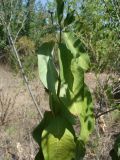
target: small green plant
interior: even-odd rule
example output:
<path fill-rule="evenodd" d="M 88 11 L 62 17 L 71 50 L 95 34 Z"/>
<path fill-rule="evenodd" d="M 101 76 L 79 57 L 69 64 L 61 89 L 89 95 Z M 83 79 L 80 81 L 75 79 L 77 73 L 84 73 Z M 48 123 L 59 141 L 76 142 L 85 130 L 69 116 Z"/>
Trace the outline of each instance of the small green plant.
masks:
<path fill-rule="evenodd" d="M 84 158 L 85 152 L 85 146 L 94 127 L 94 114 L 93 110 L 92 97 L 90 92 L 84 81 L 84 72 L 88 70 L 89 68 L 90 61 L 85 49 L 85 47 L 81 41 L 75 37 L 74 33 L 68 31 L 68 27 L 74 20 L 74 12 L 68 13 L 65 19 L 63 17 L 64 5 L 64 1 L 60 0 L 57 0 L 57 15 L 58 19 L 59 31 L 57 34 L 58 39 L 57 44 L 52 41 L 44 43 L 39 49 L 38 59 L 38 63 L 39 71 L 40 78 L 45 87 L 49 90 L 49 103 L 51 111 L 46 111 L 42 120 L 36 129 L 34 130 L 33 135 L 34 138 L 40 146 L 40 150 L 36 157 L 36 160 L 79 160 Z M 56 45 L 58 50 L 59 68 L 56 68 L 54 61 L 54 49 Z M 73 127 L 76 123 L 76 118 L 78 118 L 80 122 L 80 131 L 78 135 Z"/>

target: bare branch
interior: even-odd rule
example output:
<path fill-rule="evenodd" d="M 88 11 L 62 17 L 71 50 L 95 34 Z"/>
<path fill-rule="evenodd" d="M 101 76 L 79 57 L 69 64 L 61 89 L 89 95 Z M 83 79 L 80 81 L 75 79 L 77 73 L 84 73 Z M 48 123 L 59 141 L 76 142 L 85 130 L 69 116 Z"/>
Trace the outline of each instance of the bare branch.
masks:
<path fill-rule="evenodd" d="M 31 89 L 29 85 L 28 80 L 25 74 L 22 64 L 20 60 L 19 55 L 15 46 L 14 42 L 12 38 L 12 36 L 10 32 L 10 30 L 11 29 L 7 28 L 7 32 L 8 32 L 9 39 L 11 43 L 15 54 L 20 68 L 23 78 L 27 88 L 34 103 L 34 105 L 35 105 L 38 112 L 41 117 L 42 120 L 43 116 L 43 115 L 40 109 L 39 108 L 39 107 L 32 93 Z"/>
<path fill-rule="evenodd" d="M 17 33 L 14 40 L 14 44 L 15 44 L 19 34 L 21 31 L 24 25 L 25 20 L 26 22 L 26 17 L 25 17 L 22 23 L 20 28 Z"/>
<path fill-rule="evenodd" d="M 118 107 L 115 107 L 107 111 L 101 113 L 95 116 L 96 119 L 103 115 L 104 115 L 113 111 L 114 111 L 118 109 Z"/>

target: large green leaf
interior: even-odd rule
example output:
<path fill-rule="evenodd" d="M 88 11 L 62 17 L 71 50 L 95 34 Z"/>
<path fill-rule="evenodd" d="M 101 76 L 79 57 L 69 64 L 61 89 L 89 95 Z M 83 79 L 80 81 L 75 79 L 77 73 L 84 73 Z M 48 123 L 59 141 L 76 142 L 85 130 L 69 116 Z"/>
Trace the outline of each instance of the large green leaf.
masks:
<path fill-rule="evenodd" d="M 63 34 L 63 38 L 67 47 L 71 52 L 75 58 L 80 56 L 80 53 L 85 53 L 86 51 L 85 45 L 78 39 L 77 39 L 73 33 L 71 32 L 64 32 Z"/>
<path fill-rule="evenodd" d="M 33 136 L 37 143 L 39 144 L 40 148 L 39 152 L 36 157 L 35 160 L 40 160 L 38 159 L 45 160 L 49 160 L 48 158 L 52 159 L 54 156 L 54 160 L 56 157 L 57 154 L 59 160 L 69 159 L 67 160 L 69 160 L 73 158 L 76 160 L 82 160 L 84 156 L 85 152 L 85 147 L 84 142 L 80 140 L 80 141 L 76 139 L 74 131 L 68 120 L 67 122 L 66 116 L 67 115 L 63 116 L 63 113 L 58 115 L 59 116 L 54 116 L 52 112 L 48 111 L 50 112 L 45 112 L 44 117 L 42 121 L 34 131 L 33 134 Z M 63 152 L 64 154 L 61 153 Z M 44 158 L 43 156 L 44 154 Z"/>
<path fill-rule="evenodd" d="M 85 48 L 86 48 L 84 44 L 78 39 L 77 39 L 73 33 L 69 32 L 64 32 L 63 34 L 63 38 L 67 47 L 73 56 L 74 58 L 78 58 L 77 61 L 78 66 L 80 66 L 84 71 L 85 69 L 85 71 L 89 69 L 90 64 L 90 60 L 88 54 L 86 52 Z M 64 52 L 64 59 L 66 55 Z"/>
<path fill-rule="evenodd" d="M 84 53 L 83 52 L 80 56 L 78 62 L 79 60 L 79 64 L 82 69 L 86 71 L 89 69 L 90 65 L 90 60 L 88 54 Z"/>
<path fill-rule="evenodd" d="M 81 140 L 77 139 L 76 144 L 76 159 L 74 160 L 83 160 L 84 157 L 86 152 L 85 145 L 85 143 Z"/>
<path fill-rule="evenodd" d="M 56 138 L 46 130 L 43 131 L 42 136 L 42 148 L 44 156 L 44 159 L 47 160 L 71 160 L 75 159 L 76 155 L 76 145 L 74 141 L 74 137 L 69 130 L 66 129 L 64 133 L 64 134 L 61 139 Z"/>
<path fill-rule="evenodd" d="M 68 59 L 70 64 L 66 67 L 69 67 L 67 68 L 69 72 L 66 71 L 66 75 L 68 76 L 68 74 L 72 74 L 73 79 L 71 79 L 71 81 L 68 79 L 66 79 L 66 83 L 68 87 L 68 88 L 63 87 L 63 89 L 61 86 L 63 94 L 61 94 L 61 99 L 65 105 L 66 106 L 68 106 L 68 108 L 71 112 L 73 114 L 78 116 L 80 120 L 81 126 L 80 132 L 80 136 L 79 138 L 85 142 L 88 140 L 89 135 L 92 131 L 94 126 L 94 118 L 93 109 L 92 98 L 90 93 L 87 87 L 84 83 L 84 71 L 86 71 L 89 67 L 90 61 L 88 55 L 85 53 L 84 46 L 72 33 L 68 32 L 64 32 L 63 35 L 64 40 L 69 51 L 70 49 L 71 53 L 73 56 L 72 60 L 70 59 Z M 65 66 L 69 63 L 62 60 L 65 59 L 62 56 L 64 56 L 65 57 L 67 55 L 63 54 L 61 57 L 62 65 Z M 70 89 L 69 84 L 71 82 L 72 89 Z M 65 70 L 63 67 L 63 71 Z"/>
<path fill-rule="evenodd" d="M 63 17 L 64 4 L 64 1 L 62 0 L 56 0 L 57 4 L 57 11 L 58 21 L 60 25 Z"/>
<path fill-rule="evenodd" d="M 59 116 L 57 115 L 61 116 L 61 118 L 67 119 L 65 120 L 71 124 L 71 125 L 75 124 L 75 118 L 69 111 L 63 102 L 64 101 L 60 101 L 62 100 L 55 95 L 51 94 L 50 99 L 50 106 L 51 110 L 54 115 L 55 116 Z"/>
<path fill-rule="evenodd" d="M 73 77 L 74 81 L 73 79 L 72 92 L 75 97 L 76 95 L 77 97 L 77 95 L 83 87 L 84 85 L 84 72 L 82 68 L 80 66 L 79 62 L 79 58 L 75 58 L 73 59 L 72 60 L 71 65 L 71 69 Z"/>
<path fill-rule="evenodd" d="M 84 54 L 83 56 L 83 54 L 77 58 L 73 58 L 73 56 L 71 52 L 67 49 L 66 45 L 62 44 L 60 44 L 59 47 L 59 55 L 60 69 L 60 73 L 61 81 L 63 82 L 62 84 L 66 83 L 68 87 L 71 91 L 72 92 L 75 94 L 77 94 L 83 86 L 84 82 L 84 73 L 83 68 L 84 70 L 88 69 L 89 65 L 89 60 L 88 56 Z"/>
<path fill-rule="evenodd" d="M 82 87 L 77 95 L 74 95 L 71 91 L 67 90 L 66 95 L 63 97 L 61 97 L 61 101 L 62 99 L 64 104 L 65 102 L 65 104 L 72 114 L 73 114 L 79 117 L 81 126 L 80 129 L 80 133 L 79 138 L 85 142 L 87 142 L 87 141 L 89 137 L 89 133 L 90 135 L 94 128 L 94 123 L 95 123 L 93 107 L 91 94 L 90 93 L 86 85 L 84 83 L 83 87 Z"/>
<path fill-rule="evenodd" d="M 39 132 L 39 138 L 40 136 L 40 135 L 43 129 L 45 129 L 49 131 L 49 133 L 53 134 L 55 137 L 60 139 L 64 133 L 64 132 L 66 128 L 74 135 L 75 135 L 74 129 L 73 129 L 72 125 L 75 124 L 75 116 L 72 115 L 64 104 L 59 98 L 56 97 L 58 96 L 53 95 L 52 97 L 51 95 L 50 105 L 52 105 L 51 108 L 52 111 L 50 112 L 45 112 L 44 117 L 40 124 L 35 130 L 33 135 L 38 144 L 40 144 L 40 139 L 38 139 L 38 137 L 37 133 Z"/>
<path fill-rule="evenodd" d="M 74 129 L 73 129 L 71 120 L 68 120 L 72 117 L 71 116 L 67 114 L 69 113 L 63 112 L 61 111 L 58 115 L 54 115 L 53 112 L 48 111 L 50 112 L 45 112 L 44 117 L 42 121 L 40 123 L 36 128 L 33 133 L 33 136 L 36 141 L 39 145 L 40 146 L 40 150 L 36 157 L 36 160 L 38 156 L 39 158 L 39 154 L 42 158 L 43 157 L 43 153 L 41 149 L 42 134 L 43 130 L 45 130 L 50 134 L 54 136 L 56 138 L 60 140 L 64 134 L 65 130 L 68 129 L 71 133 L 71 135 L 72 133 L 74 137 L 75 135 Z"/>
<path fill-rule="evenodd" d="M 70 122 L 66 120 L 68 119 L 64 118 L 61 114 L 53 117 L 52 118 L 51 120 L 50 118 L 49 124 L 45 129 L 51 134 L 55 137 L 59 139 L 61 139 L 64 133 L 66 128 L 74 135 L 75 135 L 73 128 L 71 124 L 72 123 L 68 123 Z"/>
<path fill-rule="evenodd" d="M 46 88 L 47 88 L 54 93 L 56 92 L 55 86 L 57 83 L 58 78 L 58 74 L 56 70 L 55 65 L 54 65 L 51 52 L 52 52 L 54 46 L 54 42 L 50 41 L 52 42 L 47 42 L 45 43 L 39 48 L 38 53 L 38 63 L 39 75 L 42 82 Z"/>
<path fill-rule="evenodd" d="M 52 119 L 53 115 L 51 112 L 52 111 L 47 111 L 44 113 L 44 117 L 40 123 L 34 130 L 32 134 L 34 139 L 38 144 L 40 147 L 40 149 L 38 153 L 35 158 L 35 160 L 44 160 L 43 153 L 41 147 L 41 138 L 43 130 L 49 125 L 49 121 Z"/>
<path fill-rule="evenodd" d="M 39 145 L 40 147 L 41 142 L 41 138 L 42 132 L 49 124 L 50 120 L 52 119 L 53 115 L 51 111 L 46 111 L 44 114 L 44 116 L 42 120 L 39 125 L 35 128 L 32 134 L 33 134 L 33 137 L 35 140 Z"/>
<path fill-rule="evenodd" d="M 64 25 L 65 27 L 72 23 L 72 21 L 73 23 L 75 19 L 74 14 L 74 10 L 69 13 L 67 13 L 67 15 L 64 21 Z"/>
<path fill-rule="evenodd" d="M 73 56 L 70 51 L 71 50 L 68 50 L 65 44 L 60 44 L 59 47 L 59 57 L 60 71 L 60 76 L 62 83 L 62 84 L 67 83 L 69 88 L 72 90 L 73 78 L 73 76 L 71 70 L 71 62 L 73 58 Z"/>
<path fill-rule="evenodd" d="M 80 45 L 76 43 L 78 43 L 78 39 L 77 41 L 75 37 L 74 37 L 72 33 L 68 32 L 64 32 L 63 35 L 66 45 L 62 44 L 59 45 L 59 54 L 60 72 L 61 80 L 62 82 L 67 84 L 68 86 L 68 87 L 74 95 L 77 95 L 83 86 L 84 84 L 84 70 L 86 71 L 89 67 L 90 62 L 89 57 L 86 53 L 81 53 L 80 46 Z"/>
<path fill-rule="evenodd" d="M 83 100 L 79 102 L 80 108 L 80 112 L 79 117 L 81 125 L 80 132 L 80 137 L 85 143 L 88 140 L 89 136 L 89 134 L 91 134 L 94 128 L 95 123 L 94 112 L 92 100 L 91 94 L 86 85 L 84 87 L 84 98 Z"/>
<path fill-rule="evenodd" d="M 88 140 L 89 136 L 89 134 L 93 131 L 94 127 L 94 122 L 95 122 L 93 109 L 92 98 L 90 93 L 86 85 L 83 86 L 85 87 L 81 90 L 80 91 L 79 95 L 74 97 L 74 95 L 72 95 L 71 102 L 71 106 L 69 107 L 71 112 L 72 113 L 78 116 L 80 120 L 81 125 L 80 130 L 80 137 L 85 143 Z"/>

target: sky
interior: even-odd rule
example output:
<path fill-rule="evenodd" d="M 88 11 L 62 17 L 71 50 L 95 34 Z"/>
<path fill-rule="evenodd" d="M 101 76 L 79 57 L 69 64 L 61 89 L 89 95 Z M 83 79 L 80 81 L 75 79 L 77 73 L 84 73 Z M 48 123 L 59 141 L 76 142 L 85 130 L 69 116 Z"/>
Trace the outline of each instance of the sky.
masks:
<path fill-rule="evenodd" d="M 41 1 L 44 6 L 48 0 L 40 0 L 36 0 L 36 2 L 37 2 Z M 49 1 L 53 1 L 51 0 L 49 0 Z"/>
<path fill-rule="evenodd" d="M 46 0 L 41 0 L 42 4 L 45 5 L 45 3 L 48 1 Z M 36 0 L 38 1 L 40 0 Z"/>

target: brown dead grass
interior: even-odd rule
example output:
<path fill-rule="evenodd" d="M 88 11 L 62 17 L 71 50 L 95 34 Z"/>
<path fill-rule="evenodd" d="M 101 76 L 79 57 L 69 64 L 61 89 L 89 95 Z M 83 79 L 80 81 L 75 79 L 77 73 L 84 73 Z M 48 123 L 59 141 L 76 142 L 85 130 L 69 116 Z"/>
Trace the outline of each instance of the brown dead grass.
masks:
<path fill-rule="evenodd" d="M 40 119 L 34 105 L 23 81 L 19 74 L 17 75 L 13 74 L 9 69 L 9 67 L 4 65 L 0 65 L 0 92 L 6 96 L 7 100 L 9 97 L 12 101 L 13 100 L 15 99 L 15 103 L 13 107 L 14 108 L 11 108 L 12 111 L 6 124 L 0 126 L 0 160 L 12 160 L 13 157 L 17 159 L 24 160 L 33 160 L 35 155 L 36 155 L 38 146 L 35 143 L 31 135 L 31 133 L 35 126 L 39 123 Z M 96 129 L 91 137 L 91 140 L 88 145 L 85 160 L 110 160 L 109 153 L 110 150 L 114 141 L 114 134 L 120 132 L 120 122 L 118 119 L 115 123 L 115 116 L 110 115 L 105 117 L 105 122 L 107 127 L 105 129 L 105 133 L 101 133 L 99 130 L 99 126 L 100 125 L 96 124 Z M 31 81 L 30 80 L 30 85 L 33 93 L 42 111 L 43 112 L 49 108 L 48 101 L 48 96 L 39 80 L 38 77 Z M 93 73 L 89 73 L 85 75 L 85 80 L 86 82 L 89 86 L 91 91 L 93 92 L 96 86 L 96 79 L 94 74 Z M 106 78 L 106 74 L 101 74 L 100 77 L 101 81 L 102 81 Z"/>

